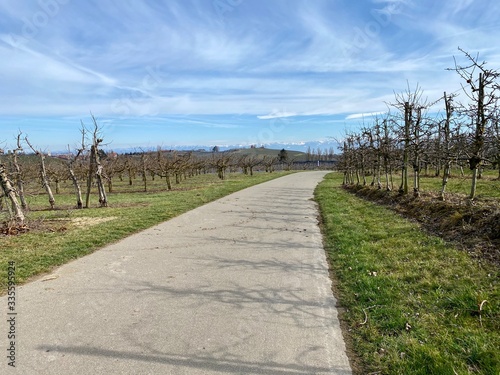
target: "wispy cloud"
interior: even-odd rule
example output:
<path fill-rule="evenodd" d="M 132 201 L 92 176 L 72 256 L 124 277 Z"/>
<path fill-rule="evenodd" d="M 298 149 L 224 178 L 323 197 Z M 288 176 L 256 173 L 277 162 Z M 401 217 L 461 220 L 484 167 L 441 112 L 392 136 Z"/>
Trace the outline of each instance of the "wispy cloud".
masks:
<path fill-rule="evenodd" d="M 370 113 L 358 113 L 349 115 L 344 119 L 349 120 L 364 118 L 376 117 L 383 114 L 388 113 L 386 112 L 372 112 Z"/>
<path fill-rule="evenodd" d="M 275 110 L 270 113 L 271 114 L 257 116 L 258 119 L 263 120 L 274 119 L 281 118 L 285 118 L 290 117 L 297 116 L 297 113 L 292 112 L 288 112 L 284 111 Z"/>
<path fill-rule="evenodd" d="M 3 76 L 0 91 L 0 127 L 9 131 L 20 124 L 49 119 L 55 124 L 87 116 L 90 110 L 112 123 L 116 138 L 122 129 L 124 136 L 131 137 L 133 126 L 143 123 L 156 124 L 146 128 L 151 139 L 168 138 L 167 132 L 179 142 L 182 137 L 229 141 L 256 137 L 265 122 L 287 118 L 297 139 L 320 138 L 334 132 L 344 121 L 384 112 L 396 93 L 404 91 L 408 82 L 412 85 L 419 83 L 431 100 L 439 97 L 443 91 L 454 92 L 460 88 L 459 77 L 444 69 L 453 65 L 452 55 L 458 55 L 457 46 L 478 53 L 493 67 L 500 66 L 500 48 L 496 42 L 500 36 L 500 3 L 490 0 L 458 0 L 451 5 L 447 2 L 404 0 L 319 0 L 273 1 L 257 0 L 237 2 L 221 18 L 212 1 L 189 0 L 161 2 L 108 1 L 54 2 L 59 5 L 50 12 L 36 0 L 18 2 L 0 2 L 0 70 Z M 291 130 L 273 136 L 292 137 Z M 303 121 L 307 121 L 307 130 L 299 129 Z"/>

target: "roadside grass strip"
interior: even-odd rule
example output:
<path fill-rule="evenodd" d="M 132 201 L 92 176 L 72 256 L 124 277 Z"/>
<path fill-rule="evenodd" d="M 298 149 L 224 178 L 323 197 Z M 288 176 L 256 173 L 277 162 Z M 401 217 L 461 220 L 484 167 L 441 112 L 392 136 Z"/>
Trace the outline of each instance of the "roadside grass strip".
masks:
<path fill-rule="evenodd" d="M 446 243 L 442 239 L 423 233 L 417 224 L 399 216 L 389 209 L 360 199 L 341 188 L 341 174 L 332 173 L 316 188 L 315 195 L 321 211 L 324 240 L 343 320 L 348 344 L 354 351 L 353 365 L 355 373 L 444 375 L 469 374 L 500 374 L 500 272 L 491 264 L 471 259 L 467 254 Z"/>

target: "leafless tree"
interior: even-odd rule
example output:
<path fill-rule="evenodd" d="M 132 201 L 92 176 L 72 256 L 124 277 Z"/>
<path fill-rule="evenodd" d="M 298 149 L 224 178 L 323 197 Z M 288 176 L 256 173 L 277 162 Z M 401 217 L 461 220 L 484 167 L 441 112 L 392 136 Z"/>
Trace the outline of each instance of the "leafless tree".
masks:
<path fill-rule="evenodd" d="M 17 189 L 17 193 L 20 199 L 22 209 L 26 211 L 28 207 L 25 196 L 24 190 L 24 186 L 23 173 L 22 173 L 18 158 L 19 153 L 23 151 L 21 140 L 22 132 L 19 131 L 17 136 L 16 143 L 17 147 L 13 150 L 12 155 L 12 162 L 14 167 L 15 173 L 15 178 Z"/>
<path fill-rule="evenodd" d="M 173 169 L 173 163 L 172 159 L 169 155 L 165 155 L 165 152 L 160 148 L 158 148 L 155 163 L 152 167 L 155 174 L 161 178 L 165 178 L 166 180 L 168 190 L 172 190 L 171 180 L 171 176 Z"/>
<path fill-rule="evenodd" d="M 493 166 L 496 166 L 498 173 L 497 179 L 500 180 L 500 110 L 497 110 L 497 114 L 494 118 L 492 125 L 489 129 L 489 134 L 487 134 L 489 141 L 488 154 Z"/>
<path fill-rule="evenodd" d="M 103 182 L 104 175 L 103 173 L 103 169 L 100 158 L 100 150 L 99 148 L 103 141 L 101 134 L 101 130 L 94 115 L 91 115 L 93 123 L 93 131 L 89 159 L 89 170 L 87 182 L 87 186 L 86 203 L 85 207 L 89 208 L 91 190 L 93 177 L 95 176 L 96 183 L 98 190 L 100 207 L 107 207 L 108 203 L 106 193 Z"/>
<path fill-rule="evenodd" d="M 147 154 L 143 151 L 141 154 L 140 166 L 141 176 L 143 183 L 144 188 L 144 192 L 148 192 L 148 187 L 147 183 L 148 183 L 147 179 L 148 169 L 149 169 L 148 164 L 149 159 Z"/>
<path fill-rule="evenodd" d="M 105 178 L 107 182 L 108 188 L 108 193 L 114 193 L 113 179 L 115 175 L 123 172 L 126 168 L 126 161 L 122 160 L 122 158 L 118 157 L 108 157 L 100 161 L 103 165 L 104 170 L 106 171 Z"/>
<path fill-rule="evenodd" d="M 465 82 L 462 86 L 463 91 L 469 100 L 468 104 L 462 104 L 462 111 L 471 118 L 473 127 L 473 138 L 469 155 L 469 166 L 473 173 L 469 199 L 473 200 L 475 197 L 480 170 L 484 161 L 485 143 L 485 136 L 488 124 L 493 124 L 497 114 L 498 92 L 500 88 L 498 81 L 500 74 L 498 71 L 486 68 L 486 62 L 479 62 L 479 56 L 473 56 L 459 47 L 460 51 L 465 55 L 466 65 L 460 65 L 455 58 L 455 67 L 448 69 L 455 71 Z"/>
<path fill-rule="evenodd" d="M 78 179 L 76 176 L 74 169 L 75 164 L 85 150 L 85 129 L 83 126 L 81 130 L 82 134 L 82 139 L 81 144 L 77 151 L 75 155 L 70 155 L 67 161 L 67 167 L 70 178 L 73 184 L 75 190 L 76 200 L 76 209 L 82 209 L 83 205 L 82 194 L 80 184 Z M 68 151 L 70 154 L 70 149 L 68 145 Z"/>
<path fill-rule="evenodd" d="M 216 169 L 217 174 L 220 179 L 224 180 L 226 177 L 226 171 L 230 166 L 233 161 L 232 155 L 226 152 L 221 152 L 223 153 L 214 153 L 212 154 L 211 163 L 212 167 Z"/>
<path fill-rule="evenodd" d="M 49 199 L 49 203 L 52 209 L 54 209 L 55 203 L 55 199 L 50 186 L 49 181 L 47 174 L 45 160 L 46 155 L 41 151 L 36 149 L 29 141 L 27 135 L 24 139 L 26 143 L 31 149 L 40 159 L 40 167 L 39 171 L 42 184 L 43 188 L 45 189 Z"/>
<path fill-rule="evenodd" d="M 278 162 L 278 157 L 268 156 L 270 155 L 265 155 L 263 159 L 262 160 L 262 164 L 265 168 L 265 171 L 271 173 L 274 171 L 276 163 Z"/>
<path fill-rule="evenodd" d="M 451 124 L 454 110 L 453 101 L 454 95 L 448 95 L 444 91 L 445 113 L 445 118 L 443 122 L 443 126 L 439 128 L 439 133 L 438 138 L 442 135 L 443 143 L 443 147 L 437 150 L 441 154 L 444 167 L 443 174 L 441 191 L 440 192 L 440 199 L 444 201 L 446 188 L 451 172 L 451 168 L 453 159 L 451 149 L 451 138 L 452 134 L 451 130 Z"/>
<path fill-rule="evenodd" d="M 5 166 L 0 159 L 0 183 L 2 190 L 2 195 L 6 197 L 10 201 L 11 207 L 9 207 L 9 211 L 13 219 L 19 224 L 24 224 L 25 217 L 21 207 L 18 201 L 16 192 L 13 186 L 11 181 L 8 176 Z M 3 149 L 0 149 L 0 155 L 4 154 L 3 153 Z"/>
<path fill-rule="evenodd" d="M 418 84 L 413 91 L 408 84 L 407 90 L 400 94 L 396 94 L 396 101 L 390 105 L 397 108 L 403 116 L 403 125 L 400 138 L 403 144 L 402 177 L 401 185 L 399 191 L 405 195 L 409 193 L 409 171 L 410 157 L 412 163 L 414 175 L 413 191 L 415 196 L 419 196 L 420 192 L 420 177 L 422 150 L 420 145 L 423 133 L 424 115 L 425 111 L 435 103 L 428 103 L 427 99 L 422 99 L 423 91 Z"/>
<path fill-rule="evenodd" d="M 242 169 L 244 174 L 250 174 L 250 176 L 253 176 L 253 172 L 255 167 L 262 163 L 262 158 L 261 158 L 256 155 L 244 155 L 239 158 L 237 165 L 238 164 Z"/>

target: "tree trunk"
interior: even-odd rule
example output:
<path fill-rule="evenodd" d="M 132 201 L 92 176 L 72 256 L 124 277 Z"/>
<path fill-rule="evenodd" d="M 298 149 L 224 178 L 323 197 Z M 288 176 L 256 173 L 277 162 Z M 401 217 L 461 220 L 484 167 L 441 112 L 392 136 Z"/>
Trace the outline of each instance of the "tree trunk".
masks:
<path fill-rule="evenodd" d="M 141 156 L 141 171 L 144 188 L 144 192 L 147 192 L 147 177 L 146 158 L 144 154 L 144 152 Z"/>
<path fill-rule="evenodd" d="M 99 198 L 100 207 L 107 207 L 108 204 L 107 199 L 106 193 L 102 179 L 102 171 L 103 167 L 101 165 L 97 165 L 96 178 L 96 183 L 98 188 Z"/>
<path fill-rule="evenodd" d="M 74 172 L 72 167 L 72 163 L 69 163 L 68 166 L 70 177 L 73 183 L 75 190 L 76 197 L 77 201 L 77 209 L 81 209 L 83 206 L 81 190 L 78 180 Z"/>
<path fill-rule="evenodd" d="M 476 123 L 476 128 L 473 147 L 473 155 L 469 161 L 470 168 L 473 172 L 472 178 L 471 189 L 469 199 L 473 200 L 476 194 L 477 180 L 479 176 L 479 168 L 481 168 L 482 158 L 482 153 L 484 146 L 484 134 L 487 120 L 485 115 L 484 106 L 484 78 L 482 73 L 479 73 L 478 101 Z"/>
<path fill-rule="evenodd" d="M 409 157 L 410 137 L 411 115 L 411 107 L 409 102 L 405 102 L 405 128 L 403 157 L 402 176 L 402 181 L 400 191 L 402 194 L 407 195 L 408 193 L 408 167 Z"/>
<path fill-rule="evenodd" d="M 94 160 L 96 167 L 96 182 L 98 189 L 100 207 L 107 207 L 108 204 L 107 199 L 106 193 L 103 182 L 103 168 L 100 162 L 97 145 L 91 147 L 91 152 L 94 153 Z"/>
<path fill-rule="evenodd" d="M 0 182 L 3 191 L 6 197 L 10 200 L 12 208 L 14 219 L 19 223 L 24 223 L 25 218 L 21 208 L 17 200 L 16 194 L 8 177 L 4 165 L 0 164 Z"/>
<path fill-rule="evenodd" d="M 16 178 L 17 192 L 21 202 L 21 206 L 23 210 L 27 210 L 28 208 L 24 193 L 24 182 L 23 182 L 21 170 L 17 159 L 17 154 L 18 150 L 14 150 L 13 153 L 13 163 L 16 173 Z"/>
<path fill-rule="evenodd" d="M 85 207 L 89 209 L 90 197 L 91 189 L 92 185 L 92 181 L 94 172 L 93 173 L 94 167 L 94 155 L 92 151 L 90 154 L 89 166 L 87 180 L 86 202 Z"/>
<path fill-rule="evenodd" d="M 170 172 L 168 171 L 166 171 L 166 176 L 165 174 L 167 185 L 168 190 L 172 190 L 172 188 L 170 176 Z"/>
<path fill-rule="evenodd" d="M 451 166 L 450 143 L 450 124 L 453 110 L 451 104 L 451 99 L 447 97 L 446 92 L 444 94 L 445 103 L 446 119 L 442 131 L 443 131 L 444 145 L 444 170 L 443 175 L 442 186 L 440 194 L 440 198 L 443 202 L 445 199 L 445 194 L 446 188 L 451 171 Z"/>
<path fill-rule="evenodd" d="M 50 187 L 46 172 L 45 163 L 44 161 L 45 157 L 42 152 L 37 153 L 39 154 L 41 162 L 40 167 L 40 172 L 42 184 L 43 187 L 46 191 L 48 195 L 49 199 L 49 203 L 51 207 L 51 209 L 54 209 L 55 201 L 52 191 Z"/>

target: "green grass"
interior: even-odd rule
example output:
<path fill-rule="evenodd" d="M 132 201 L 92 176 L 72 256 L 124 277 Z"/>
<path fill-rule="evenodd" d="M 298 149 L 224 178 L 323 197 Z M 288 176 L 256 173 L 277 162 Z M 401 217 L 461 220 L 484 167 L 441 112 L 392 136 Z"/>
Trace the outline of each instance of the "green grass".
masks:
<path fill-rule="evenodd" d="M 500 198 L 500 180 L 497 179 L 498 175 L 498 171 L 492 170 L 488 170 L 483 172 L 483 178 L 479 179 L 477 183 L 477 198 L 485 197 Z M 456 193 L 466 195 L 470 195 L 471 183 L 471 170 L 464 170 L 464 176 L 461 176 L 458 170 L 454 170 L 451 177 L 448 182 L 446 191 L 450 193 Z M 442 182 L 442 177 L 427 177 L 425 176 L 421 178 L 421 190 L 426 191 L 440 191 Z"/>
<path fill-rule="evenodd" d="M 477 189 L 476 198 L 500 198 L 500 181 L 498 178 L 498 171 L 494 170 L 485 170 L 483 173 L 483 177 L 477 181 Z M 461 176 L 460 171 L 454 169 L 448 181 L 446 189 L 446 193 L 450 193 L 459 194 L 463 196 L 467 196 L 470 194 L 471 184 L 471 178 L 472 174 L 470 170 L 464 168 L 464 176 Z M 420 181 L 420 190 L 424 192 L 428 192 L 432 191 L 437 193 L 441 190 L 442 182 L 442 176 L 436 177 L 422 174 Z M 397 191 L 401 182 L 401 178 L 400 174 L 396 174 L 393 176 L 394 182 L 394 187 Z M 411 191 L 413 187 L 413 174 L 410 172 L 409 179 L 409 187 Z M 367 177 L 368 184 L 371 182 L 371 177 Z M 385 187 L 385 179 L 382 177 L 382 183 Z"/>
<path fill-rule="evenodd" d="M 347 311 L 342 316 L 349 328 L 348 333 L 359 362 L 358 373 L 443 375 L 466 374 L 500 374 L 500 298 L 498 269 L 486 264 L 480 265 L 464 253 L 448 245 L 438 238 L 424 234 L 416 224 L 400 217 L 388 209 L 360 199 L 340 188 L 342 177 L 338 174 L 330 174 L 318 187 L 315 194 L 322 213 L 325 245 L 337 284 L 340 303 Z M 489 301 L 484 303 L 480 313 L 479 306 L 483 300 Z"/>
<path fill-rule="evenodd" d="M 141 186 L 138 178 L 133 186 L 129 186 L 127 182 L 116 182 L 116 191 L 126 191 L 108 195 L 110 208 L 97 208 L 97 198 L 94 193 L 91 202 L 92 208 L 80 210 L 72 209 L 75 205 L 75 199 L 70 192 L 70 184 L 63 186 L 60 194 L 55 196 L 56 202 L 56 210 L 48 210 L 49 205 L 46 195 L 31 194 L 28 199 L 31 210 L 28 215 L 28 221 L 33 227 L 33 231 L 16 236 L 0 236 L 0 295 L 5 293 L 7 280 L 7 265 L 9 261 L 16 261 L 16 280 L 19 285 L 32 277 L 49 271 L 55 267 L 90 253 L 103 246 L 181 214 L 206 203 L 247 187 L 287 174 L 288 173 L 258 173 L 251 177 L 240 174 L 229 174 L 225 181 L 220 180 L 213 174 L 202 175 L 183 181 L 172 191 L 164 191 L 166 181 L 157 179 L 150 187 L 154 190 L 148 193 L 140 192 Z M 108 218 L 112 219 L 98 225 L 78 225 L 73 221 L 78 218 L 89 220 Z"/>

